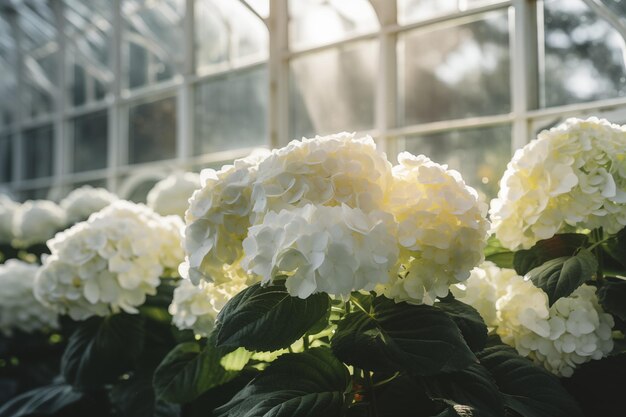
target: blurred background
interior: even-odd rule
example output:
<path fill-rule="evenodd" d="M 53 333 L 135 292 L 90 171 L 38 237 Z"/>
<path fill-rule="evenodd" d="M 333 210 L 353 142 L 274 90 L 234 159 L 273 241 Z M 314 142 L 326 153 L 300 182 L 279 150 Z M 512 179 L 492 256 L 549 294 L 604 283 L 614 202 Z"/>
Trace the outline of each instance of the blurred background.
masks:
<path fill-rule="evenodd" d="M 612 0 L 9 0 L 0 0 L 0 189 L 18 200 L 46 198 L 57 201 L 80 185 L 103 186 L 125 198 L 143 202 L 152 185 L 172 171 L 218 167 L 248 153 L 253 147 L 280 147 L 293 138 L 346 131 L 372 135 L 393 160 L 402 149 L 425 154 L 462 172 L 467 181 L 488 197 L 495 196 L 498 181 L 513 152 L 541 132 L 570 116 L 599 115 L 617 123 L 626 123 L 626 1 Z"/>

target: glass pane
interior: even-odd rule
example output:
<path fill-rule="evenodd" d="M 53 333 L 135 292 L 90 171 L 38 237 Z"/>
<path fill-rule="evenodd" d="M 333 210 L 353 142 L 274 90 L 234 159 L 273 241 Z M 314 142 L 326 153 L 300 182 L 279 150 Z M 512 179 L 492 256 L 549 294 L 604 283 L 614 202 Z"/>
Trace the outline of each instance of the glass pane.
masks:
<path fill-rule="evenodd" d="M 211 79 L 198 85 L 195 95 L 195 154 L 201 154 L 228 149 L 268 145 L 267 122 L 268 94 L 268 84 L 266 67 L 261 67 L 253 70 L 233 73 L 226 76 Z"/>
<path fill-rule="evenodd" d="M 45 177 L 50 177 L 53 172 L 53 130 L 52 126 L 46 126 L 40 128 L 25 130 L 22 137 L 24 149 L 23 174 L 25 179 L 29 179 Z"/>
<path fill-rule="evenodd" d="M 15 43 L 13 39 L 11 28 L 8 22 L 0 15 L 0 74 L 3 74 L 0 77 L 0 126 L 10 125 L 14 120 L 14 111 L 15 105 L 9 100 L 3 98 L 16 97 L 16 56 Z"/>
<path fill-rule="evenodd" d="M 470 9 L 497 3 L 502 3 L 504 0 L 398 0 L 398 21 L 402 24 L 425 20 L 443 15 L 456 13 Z"/>
<path fill-rule="evenodd" d="M 554 127 L 555 127 L 563 122 L 568 118 L 573 117 L 584 119 L 593 116 L 600 118 L 604 118 L 608 120 L 612 123 L 622 125 L 626 124 L 626 107 L 617 107 L 619 108 L 597 109 L 593 109 L 578 113 L 559 116 L 553 116 L 537 118 L 530 121 L 531 130 L 529 131 L 534 135 L 529 140 L 535 139 L 540 131 Z"/>
<path fill-rule="evenodd" d="M 56 35 L 56 28 L 54 14 L 47 1 L 37 0 L 25 0 L 20 2 L 15 2 L 19 19 L 20 30 L 24 36 L 22 38 L 22 47 L 27 53 L 36 48 L 38 48 L 55 39 Z"/>
<path fill-rule="evenodd" d="M 349 44 L 296 58 L 292 60 L 290 67 L 290 112 L 289 116 L 290 126 L 289 132 L 291 138 L 309 137 L 318 134 L 324 134 L 342 131 L 361 131 L 371 129 L 374 124 L 374 110 L 375 82 L 377 74 L 378 49 L 376 40 Z"/>
<path fill-rule="evenodd" d="M 463 25 L 433 30 L 417 30 L 401 35 L 399 46 L 401 56 L 404 62 L 400 69 L 399 96 L 401 103 L 399 110 L 399 124 L 405 125 L 476 116 L 506 113 L 510 111 L 510 68 L 508 22 L 507 12 L 496 12 L 487 15 L 480 19 Z"/>
<path fill-rule="evenodd" d="M 39 189 L 24 190 L 19 193 L 22 201 L 33 200 L 48 199 L 49 193 L 49 188 L 37 188 Z"/>
<path fill-rule="evenodd" d="M 341 40 L 353 35 L 378 31 L 379 25 L 376 14 L 369 0 L 288 0 L 290 18 L 289 27 L 290 45 L 296 48 L 319 45 Z"/>
<path fill-rule="evenodd" d="M 152 102 L 139 104 L 131 107 L 129 115 L 129 163 L 140 163 L 172 158 L 176 157 L 176 101 L 174 97 L 164 99 Z"/>
<path fill-rule="evenodd" d="M 197 65 L 201 68 L 213 66 L 232 61 L 235 66 L 237 60 L 266 59 L 268 52 L 268 33 L 266 25 L 246 7 L 238 1 L 226 0 L 197 0 L 195 13 L 196 25 L 195 44 Z"/>
<path fill-rule="evenodd" d="M 541 105 L 545 107 L 576 103 L 608 98 L 623 97 L 626 93 L 626 42 L 612 26 L 586 6 L 583 0 L 544 0 L 545 58 L 545 70 L 542 75 L 541 96 Z M 604 5 L 610 5 L 610 11 L 626 19 L 626 2 L 604 1 Z"/>
<path fill-rule="evenodd" d="M 496 196 L 499 188 L 498 184 L 512 155 L 511 148 L 511 129 L 509 125 L 449 131 L 433 134 L 407 138 L 405 142 L 407 151 L 416 154 L 424 154 L 439 164 L 448 164 L 449 168 L 459 171 L 462 175 L 466 183 L 477 189 L 487 201 Z"/>
<path fill-rule="evenodd" d="M 128 73 L 127 85 L 130 89 L 171 79 L 179 70 L 182 66 L 184 49 L 183 44 L 183 32 L 184 0 L 129 1 L 125 0 L 123 4 L 123 12 L 125 23 L 125 69 Z"/>
<path fill-rule="evenodd" d="M 12 151 L 11 136 L 0 136 L 0 183 L 10 182 L 12 178 L 12 167 L 13 169 L 12 160 Z"/>
<path fill-rule="evenodd" d="M 108 148 L 108 125 L 107 110 L 78 117 L 73 120 L 73 144 L 74 148 L 73 161 L 73 172 L 79 172 L 99 169 L 103 169 L 107 167 Z"/>

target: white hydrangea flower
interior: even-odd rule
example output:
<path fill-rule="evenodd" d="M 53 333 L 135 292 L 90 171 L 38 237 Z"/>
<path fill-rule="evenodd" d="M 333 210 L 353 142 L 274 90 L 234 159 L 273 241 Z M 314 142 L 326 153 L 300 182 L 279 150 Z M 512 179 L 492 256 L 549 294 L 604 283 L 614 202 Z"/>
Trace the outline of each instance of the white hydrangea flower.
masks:
<path fill-rule="evenodd" d="M 550 308 L 550 314 L 547 323 L 547 336 L 524 326 L 525 332 L 521 332 L 515 339 L 515 346 L 519 353 L 528 356 L 551 372 L 560 376 L 569 377 L 574 373 L 574 369 L 581 364 L 607 356 L 613 350 L 612 329 L 614 322 L 613 317 L 603 311 L 598 301 L 595 287 L 582 285 L 569 296 L 558 299 Z"/>
<path fill-rule="evenodd" d="M 614 234 L 626 226 L 626 128 L 595 118 L 585 120 L 569 119 L 558 127 L 540 133 L 538 138 L 516 152 L 501 180 L 498 197 L 492 201 L 490 212 L 494 232 L 504 246 L 513 250 L 530 248 L 537 242 L 573 227 L 593 229 L 601 227 L 609 234 Z"/>
<path fill-rule="evenodd" d="M 243 254 L 242 242 L 246 236 L 250 226 L 252 184 L 256 176 L 259 161 L 268 154 L 260 151 L 247 158 L 235 160 L 233 165 L 226 165 L 220 170 L 206 169 L 201 172 L 201 187 L 195 191 L 189 201 L 189 208 L 185 215 L 186 226 L 184 235 L 185 261 L 180 268 L 181 275 L 190 279 L 196 285 L 200 280 L 213 281 L 220 283 L 228 281 L 234 276 L 244 276 L 239 264 Z"/>
<path fill-rule="evenodd" d="M 15 238 L 15 242 L 18 246 L 25 247 L 35 244 L 44 243 L 53 236 L 57 232 L 65 227 L 67 223 L 64 210 L 52 201 L 42 200 L 29 200 L 17 207 L 14 213 L 13 222 L 13 233 Z"/>
<path fill-rule="evenodd" d="M 73 224 L 87 219 L 93 213 L 99 211 L 113 202 L 119 200 L 116 195 L 103 188 L 94 188 L 87 185 L 76 189 L 69 193 L 60 203 L 61 208 L 65 210 L 68 224 Z"/>
<path fill-rule="evenodd" d="M 17 208 L 19 204 L 15 202 L 7 196 L 3 194 L 0 194 L 0 243 L 11 243 L 13 236 L 13 229 L 12 231 L 14 213 Z"/>
<path fill-rule="evenodd" d="M 483 250 L 485 246 L 489 225 L 485 218 L 486 206 L 479 201 L 476 191 L 465 184 L 458 172 L 433 162 L 423 155 L 416 156 L 404 151 L 398 157 L 399 165 L 393 167 L 393 182 L 389 196 L 388 210 L 394 215 L 398 225 L 398 240 L 401 247 L 401 262 L 404 266 L 399 276 L 394 276 L 383 292 L 387 297 L 415 304 L 433 304 L 436 298 L 447 295 L 449 286 L 467 279 L 472 268 L 484 259 Z"/>
<path fill-rule="evenodd" d="M 0 266 L 0 285 L 2 289 L 0 293 L 0 332 L 9 337 L 15 329 L 30 333 L 41 330 L 58 328 L 58 319 L 57 314 L 37 301 L 33 293 L 33 286 L 38 266 L 12 259 Z"/>
<path fill-rule="evenodd" d="M 238 278 L 231 281 L 220 284 L 204 281 L 202 281 L 195 285 L 187 279 L 181 279 L 178 286 L 174 291 L 173 300 L 169 307 L 169 313 L 173 316 L 172 320 L 175 326 L 182 330 L 187 329 L 193 330 L 195 334 L 205 337 L 208 336 L 213 329 L 217 315 L 228 301 L 238 293 L 247 287 L 245 279 Z"/>
<path fill-rule="evenodd" d="M 260 163 L 252 197 L 254 203 L 253 212 L 262 217 L 268 211 L 279 211 L 286 208 L 299 207 L 309 204 L 336 206 L 343 204 L 368 212 L 383 207 L 386 192 L 391 181 L 391 166 L 384 153 L 378 151 L 372 137 L 355 138 L 351 133 L 339 134 L 290 142 L 286 147 L 276 150 L 268 157 Z"/>
<path fill-rule="evenodd" d="M 164 273 L 177 267 L 183 256 L 181 242 L 182 220 L 176 216 L 161 217 L 146 206 L 119 200 L 91 216 L 88 221 L 81 222 L 58 234 L 47 243 L 52 253 L 45 260 L 37 276 L 35 294 L 40 301 L 77 320 L 83 320 L 94 315 L 104 316 L 122 310 L 129 313 L 137 313 L 137 307 L 144 303 L 146 295 L 154 295 Z"/>
<path fill-rule="evenodd" d="M 156 212 L 162 215 L 177 215 L 184 219 L 185 213 L 189 206 L 189 200 L 194 192 L 199 189 L 201 184 L 200 175 L 192 172 L 179 172 L 173 174 L 158 182 L 150 191 L 147 196 L 147 205 Z"/>
<path fill-rule="evenodd" d="M 610 353 L 613 348 L 611 330 L 614 324 L 612 316 L 603 312 L 598 302 L 595 287 L 583 285 L 574 291 L 570 296 L 558 299 L 550 308 L 548 298 L 544 291 L 534 286 L 532 282 L 516 274 L 514 270 L 505 268 L 501 269 L 488 261 L 473 270 L 471 278 L 451 289 L 459 300 L 471 305 L 478 310 L 488 326 L 495 330 L 503 342 L 516 348 L 520 355 L 528 357 L 558 376 L 571 376 L 576 366 L 594 359 L 599 359 Z"/>
<path fill-rule="evenodd" d="M 241 265 L 267 283 L 281 275 L 287 275 L 286 288 L 291 295 L 306 298 L 314 293 L 323 292 L 333 295 L 346 295 L 355 290 L 372 290 L 378 284 L 386 283 L 391 272 L 395 271 L 398 249 L 396 238 L 396 223 L 390 214 L 378 211 L 366 213 L 357 208 L 351 208 L 346 205 L 330 207 L 308 204 L 301 208 L 268 213 L 261 224 L 251 227 L 243 244 L 245 255 Z"/>

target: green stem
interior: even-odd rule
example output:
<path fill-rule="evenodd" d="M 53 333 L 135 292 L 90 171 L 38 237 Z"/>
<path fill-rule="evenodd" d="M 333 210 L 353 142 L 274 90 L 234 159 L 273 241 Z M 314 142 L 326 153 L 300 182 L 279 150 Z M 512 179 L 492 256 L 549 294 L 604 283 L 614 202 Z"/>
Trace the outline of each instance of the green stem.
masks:
<path fill-rule="evenodd" d="M 303 338 L 303 346 L 305 351 L 309 349 L 310 347 L 310 342 L 309 337 L 306 333 Z"/>
<path fill-rule="evenodd" d="M 590 249 L 594 251 L 598 262 L 598 267 L 596 280 L 600 283 L 604 282 L 603 281 L 603 259 L 602 252 L 600 244 L 611 238 L 603 239 L 603 232 L 602 228 L 592 230 L 592 235 L 595 242 Z"/>
<path fill-rule="evenodd" d="M 384 385 L 392 381 L 398 377 L 399 375 L 400 377 L 400 372 L 396 372 L 395 374 L 390 377 L 386 379 L 373 384 L 372 387 L 379 387 Z"/>
<path fill-rule="evenodd" d="M 372 382 L 372 377 L 369 371 L 364 371 L 363 375 L 364 383 L 366 387 L 370 401 L 369 400 L 370 415 L 373 417 L 378 417 L 378 414 L 376 398 L 374 390 L 374 386 Z"/>

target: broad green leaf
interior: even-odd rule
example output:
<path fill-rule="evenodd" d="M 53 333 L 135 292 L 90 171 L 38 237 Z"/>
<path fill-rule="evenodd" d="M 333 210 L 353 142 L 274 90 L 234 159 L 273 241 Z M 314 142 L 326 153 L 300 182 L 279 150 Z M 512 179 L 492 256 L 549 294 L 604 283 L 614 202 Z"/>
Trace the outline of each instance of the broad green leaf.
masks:
<path fill-rule="evenodd" d="M 207 341 L 206 346 L 193 342 L 184 343 L 176 346 L 163 360 L 154 373 L 153 384 L 157 399 L 178 403 L 186 403 L 191 401 L 207 390 L 225 383 L 237 376 L 238 371 L 228 371 L 220 364 L 228 350 L 214 347 L 215 339 L 212 335 Z"/>
<path fill-rule="evenodd" d="M 605 271 L 609 267 L 622 273 L 619 275 L 626 275 L 626 227 L 616 234 L 614 238 L 602 245 L 602 249 L 609 255 L 605 260 Z"/>
<path fill-rule="evenodd" d="M 323 293 L 315 294 L 305 299 L 290 296 L 284 286 L 284 282 L 280 281 L 264 287 L 258 283 L 249 287 L 238 294 L 226 304 L 219 314 L 216 321 L 217 346 L 234 348 L 243 347 L 252 351 L 272 351 L 287 347 L 300 338 L 326 315 L 330 306 L 330 301 L 328 295 Z"/>
<path fill-rule="evenodd" d="M 66 380 L 74 386 L 84 388 L 94 388 L 113 381 L 120 375 L 131 368 L 133 363 L 141 353 L 144 345 L 144 318 L 139 315 L 133 315 L 123 313 L 111 315 L 105 318 L 94 317 L 82 322 L 70 337 L 61 361 L 61 371 Z"/>
<path fill-rule="evenodd" d="M 422 379 L 423 383 L 427 388 L 430 396 L 433 400 L 443 400 L 457 412 L 464 409 L 470 411 L 472 416 L 495 417 L 500 417 L 504 415 L 504 406 L 503 399 L 495 382 L 489 371 L 479 364 L 473 364 L 462 371 L 434 376 Z"/>
<path fill-rule="evenodd" d="M 113 386 L 109 394 L 110 400 L 116 411 L 116 416 L 123 417 L 177 417 L 181 414 L 179 405 L 156 400 L 151 379 L 146 375 L 139 375 L 132 377 Z"/>
<path fill-rule="evenodd" d="M 443 372 L 454 372 L 465 368 L 474 362 L 476 358 L 464 340 L 458 327 L 449 315 L 439 308 L 423 305 L 417 306 L 404 303 L 397 303 L 383 297 L 377 297 L 373 302 L 370 311 L 357 310 L 347 315 L 339 323 L 331 344 L 334 354 L 344 362 L 367 370 L 380 371 L 409 371 L 418 375 L 431 375 Z"/>
<path fill-rule="evenodd" d="M 569 296 L 574 290 L 587 281 L 592 279 L 597 270 L 598 266 L 597 262 L 593 254 L 586 249 L 582 249 L 575 256 L 558 258 L 546 262 L 540 266 L 535 268 L 528 272 L 527 276 L 531 279 L 536 286 L 544 290 L 548 296 L 550 305 L 560 298 Z"/>
<path fill-rule="evenodd" d="M 505 407 L 524 417 L 582 417 L 582 412 L 576 402 L 562 386 L 557 378 L 544 369 L 535 365 L 529 360 L 518 355 L 514 349 L 507 346 L 499 346 L 486 349 L 478 354 L 479 361 L 492 375 L 504 398 Z"/>
<path fill-rule="evenodd" d="M 238 393 L 225 405 L 216 409 L 214 415 L 218 417 L 299 417 L 340 416 L 351 400 L 349 393 L 350 385 L 350 376 L 344 365 L 335 358 L 327 348 L 314 348 L 302 353 L 282 355 L 263 372 Z"/>
<path fill-rule="evenodd" d="M 206 391 L 200 396 L 191 402 L 184 405 L 184 417 L 208 417 L 213 416 L 213 411 L 217 408 L 225 404 L 229 401 L 251 381 L 255 377 L 259 374 L 259 371 L 247 369 L 238 374 L 234 379 L 224 384 Z"/>
<path fill-rule="evenodd" d="M 493 234 L 488 240 L 487 246 L 484 250 L 485 258 L 486 260 L 494 263 L 498 266 L 502 268 L 512 268 L 513 266 L 514 253 L 508 249 L 504 248 L 497 238 Z"/>
<path fill-rule="evenodd" d="M 220 359 L 220 363 L 222 367 L 228 371 L 241 371 L 252 357 L 252 353 L 244 348 L 239 348 L 234 351 L 227 354 Z"/>
<path fill-rule="evenodd" d="M 487 327 L 479 313 L 472 307 L 449 296 L 435 304 L 436 307 L 446 312 L 454 321 L 461 331 L 463 337 L 468 345 L 474 352 L 482 350 L 485 346 L 488 334 Z"/>
<path fill-rule="evenodd" d="M 540 266 L 550 260 L 563 257 L 571 257 L 576 253 L 577 249 L 581 248 L 587 243 L 588 239 L 587 235 L 572 233 L 558 234 L 549 239 L 538 241 L 531 249 L 515 251 L 513 265 L 518 274 L 523 275 L 527 274 L 531 270 Z"/>
<path fill-rule="evenodd" d="M 597 293 L 600 303 L 606 312 L 610 313 L 622 320 L 626 320 L 626 281 L 624 280 L 612 278 L 606 278 L 599 288 Z"/>
<path fill-rule="evenodd" d="M 57 383 L 28 391 L 14 398 L 10 401 L 0 407 L 0 417 L 52 416 L 53 415 L 65 416 L 78 415 L 87 415 L 89 402 L 95 408 L 90 415 L 96 417 L 106 415 L 106 410 L 99 410 L 98 407 L 102 404 L 95 404 L 95 399 L 88 394 L 74 390 L 72 386 L 65 384 Z M 83 413 L 78 412 L 82 409 Z M 68 412 L 71 409 L 73 413 Z"/>

